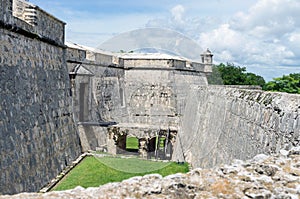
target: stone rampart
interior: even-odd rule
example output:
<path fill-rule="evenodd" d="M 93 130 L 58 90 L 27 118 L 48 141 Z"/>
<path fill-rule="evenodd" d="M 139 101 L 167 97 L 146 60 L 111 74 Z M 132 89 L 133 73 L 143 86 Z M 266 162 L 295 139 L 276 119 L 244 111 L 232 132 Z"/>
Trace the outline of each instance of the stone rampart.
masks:
<path fill-rule="evenodd" d="M 63 45 L 64 24 L 55 21 L 50 17 L 41 19 L 45 25 L 35 27 L 13 16 L 11 10 L 7 9 L 2 13 L 3 9 L 7 7 L 13 1 L 1 0 L 0 33 L 0 138 L 0 145 L 1 150 L 0 157 L 0 193 L 15 193 L 25 191 L 37 191 L 59 173 L 65 166 L 78 157 L 81 152 L 80 147 L 79 138 L 72 118 L 72 114 L 70 92 L 70 85 L 65 56 L 65 49 Z M 57 34 L 46 30 L 42 32 L 43 26 L 48 26 L 50 22 L 53 24 L 52 28 L 59 27 Z M 47 24 L 47 18 L 51 21 Z"/>
<path fill-rule="evenodd" d="M 50 42 L 55 43 L 60 45 L 64 45 L 65 23 L 46 12 L 35 5 L 23 0 L 13 0 L 13 17 L 9 17 L 7 22 L 13 26 L 17 26 L 15 28 L 24 29 L 29 27 L 29 31 L 34 34 L 41 38 Z M 21 19 L 21 24 L 20 22 Z"/>
<path fill-rule="evenodd" d="M 194 87 L 187 98 L 187 103 L 182 121 L 182 125 L 177 138 L 175 153 L 172 159 L 182 161 L 184 160 L 189 162 L 195 167 L 209 167 L 236 159 L 248 159 L 260 153 L 270 154 L 275 153 L 284 148 L 288 149 L 294 146 L 299 146 L 300 136 L 300 96 L 286 93 L 280 93 L 266 92 L 259 90 L 248 90 L 218 86 L 200 87 Z"/>
<path fill-rule="evenodd" d="M 104 54 L 100 50 L 69 43 L 67 50 L 67 64 L 72 83 L 72 91 L 73 105 L 74 119 L 78 127 L 82 149 L 83 151 L 94 150 L 107 144 L 107 131 L 106 127 L 111 123 L 116 121 L 121 122 L 127 115 L 123 97 L 124 85 L 124 71 L 122 67 L 118 65 L 118 58 L 110 53 Z"/>

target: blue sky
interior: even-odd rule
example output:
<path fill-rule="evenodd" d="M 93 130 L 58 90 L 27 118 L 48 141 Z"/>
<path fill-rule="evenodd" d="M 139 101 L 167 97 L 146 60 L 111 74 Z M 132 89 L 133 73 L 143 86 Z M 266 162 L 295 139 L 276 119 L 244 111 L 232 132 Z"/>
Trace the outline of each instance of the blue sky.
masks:
<path fill-rule="evenodd" d="M 203 49 L 209 48 L 214 54 L 215 63 L 227 62 L 246 67 L 248 71 L 261 75 L 267 80 L 291 73 L 300 72 L 300 1 L 294 0 L 249 0 L 245 1 L 237 0 L 162 0 L 158 1 L 132 0 L 89 0 L 85 1 L 57 0 L 46 1 L 42 0 L 28 0 L 32 3 L 37 5 L 48 12 L 67 23 L 66 30 L 66 41 L 93 47 L 97 47 L 107 40 L 122 33 L 148 27 L 165 28 L 178 32 L 192 39 Z"/>

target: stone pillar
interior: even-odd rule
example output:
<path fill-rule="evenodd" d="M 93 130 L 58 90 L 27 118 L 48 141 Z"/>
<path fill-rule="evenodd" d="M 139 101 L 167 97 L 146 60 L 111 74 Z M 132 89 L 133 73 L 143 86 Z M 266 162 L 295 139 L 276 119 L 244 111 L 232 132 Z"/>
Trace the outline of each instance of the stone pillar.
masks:
<path fill-rule="evenodd" d="M 107 151 L 109 154 L 116 155 L 117 153 L 117 148 L 115 140 L 116 139 L 115 137 L 115 133 L 111 131 L 108 132 L 107 141 Z"/>
<path fill-rule="evenodd" d="M 78 126 L 78 131 L 81 144 L 81 148 L 82 152 L 86 152 L 90 150 L 91 150 L 91 149 L 88 138 L 87 138 L 85 130 L 83 126 L 81 125 Z"/>
<path fill-rule="evenodd" d="M 139 141 L 139 151 L 140 157 L 145 158 L 147 158 L 147 150 L 148 146 L 147 139 L 145 138 L 140 138 Z"/>
<path fill-rule="evenodd" d="M 170 150 L 170 161 L 172 158 L 173 152 L 173 148 L 175 147 L 177 132 L 175 131 L 171 131 L 169 136 Z"/>

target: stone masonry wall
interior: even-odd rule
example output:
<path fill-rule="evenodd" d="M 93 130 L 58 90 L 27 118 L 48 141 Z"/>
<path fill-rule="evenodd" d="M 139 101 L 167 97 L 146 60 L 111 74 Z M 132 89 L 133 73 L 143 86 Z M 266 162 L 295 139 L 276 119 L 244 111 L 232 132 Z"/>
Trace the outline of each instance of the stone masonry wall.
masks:
<path fill-rule="evenodd" d="M 126 70 L 125 73 L 125 95 L 129 113 L 128 122 L 133 123 L 140 123 L 167 127 L 170 126 L 178 126 L 179 117 L 184 109 L 185 104 L 185 100 L 191 85 L 207 85 L 206 77 L 204 73 L 198 73 L 189 71 L 169 70 L 156 70 Z"/>
<path fill-rule="evenodd" d="M 247 90 L 217 86 L 210 86 L 208 87 L 194 87 L 188 97 L 184 116 L 182 120 L 182 126 L 177 138 L 175 153 L 173 157 L 174 160 L 187 161 L 191 163 L 193 167 L 210 167 L 222 163 L 226 163 L 234 159 L 248 159 L 260 153 L 270 154 L 275 153 L 284 148 L 288 149 L 294 146 L 300 146 L 300 96 L 290 94 L 265 92 L 258 90 Z"/>
<path fill-rule="evenodd" d="M 65 166 L 78 157 L 81 152 L 79 140 L 72 117 L 69 78 L 65 58 L 65 49 L 61 44 L 60 39 L 57 43 L 50 39 L 51 35 L 37 35 L 34 28 L 30 31 L 30 25 L 12 16 L 10 11 L 1 16 L 0 21 L 0 138 L 0 146 L 1 150 L 0 155 L 0 194 L 10 193 L 15 193 L 25 191 L 37 191 L 46 184 L 62 170 Z M 1 8 L 7 1 L 1 0 Z"/>
<path fill-rule="evenodd" d="M 106 144 L 106 137 L 107 131 L 105 127 L 108 123 L 118 121 L 116 122 L 121 122 L 127 118 L 127 114 L 125 104 L 125 100 L 123 96 L 124 88 L 124 69 L 114 65 L 112 67 L 113 56 L 103 54 L 84 49 L 77 46 L 77 48 L 68 47 L 67 52 L 67 60 L 68 70 L 72 73 L 76 73 L 73 84 L 72 92 L 74 117 L 78 127 L 82 149 L 83 151 L 94 150 Z"/>

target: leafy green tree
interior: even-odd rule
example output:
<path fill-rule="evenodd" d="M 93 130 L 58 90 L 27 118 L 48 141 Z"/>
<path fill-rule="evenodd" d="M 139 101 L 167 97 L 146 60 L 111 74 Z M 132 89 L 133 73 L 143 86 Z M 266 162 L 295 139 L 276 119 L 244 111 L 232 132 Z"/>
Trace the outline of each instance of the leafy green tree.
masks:
<path fill-rule="evenodd" d="M 235 66 L 234 64 L 228 63 L 226 65 L 222 63 L 218 66 L 217 65 L 219 72 L 220 70 L 222 80 L 223 80 L 224 85 L 243 85 L 244 83 L 245 76 L 244 73 L 246 70 L 246 68 L 245 67 Z"/>
<path fill-rule="evenodd" d="M 212 67 L 212 73 L 208 78 L 208 80 L 209 84 L 222 85 L 222 84 L 227 85 L 257 85 L 262 86 L 266 83 L 265 82 L 264 78 L 260 76 L 253 73 L 246 72 L 246 68 L 245 67 L 235 66 L 234 64 L 230 63 L 224 64 L 222 63 L 220 64 Z"/>
<path fill-rule="evenodd" d="M 258 85 L 262 87 L 265 85 L 265 81 L 263 77 L 260 76 L 253 73 L 245 73 L 245 78 L 244 82 L 245 80 L 244 84 L 247 85 Z"/>
<path fill-rule="evenodd" d="M 274 78 L 273 77 L 273 81 L 271 81 L 265 84 L 263 88 L 263 90 L 274 91 L 284 92 L 291 93 L 296 93 L 300 94 L 300 73 L 294 73 L 287 75 L 283 75 L 282 77 Z"/>

